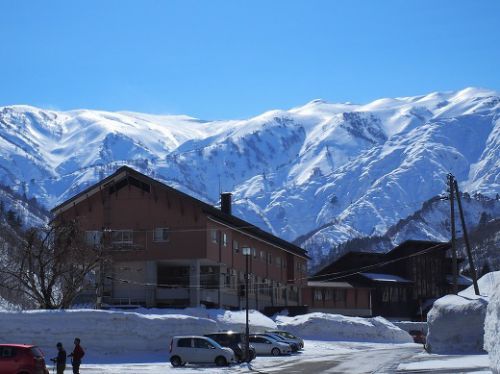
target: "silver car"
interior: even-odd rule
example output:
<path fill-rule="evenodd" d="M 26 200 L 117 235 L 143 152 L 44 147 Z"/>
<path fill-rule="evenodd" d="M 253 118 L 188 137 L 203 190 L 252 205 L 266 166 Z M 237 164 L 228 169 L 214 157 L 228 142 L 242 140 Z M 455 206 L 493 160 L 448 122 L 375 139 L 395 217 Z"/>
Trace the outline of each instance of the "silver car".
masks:
<path fill-rule="evenodd" d="M 299 349 L 303 349 L 304 347 L 304 343 L 303 339 L 283 330 L 269 330 L 265 333 L 270 333 L 276 335 L 278 335 L 284 338 L 288 341 L 290 341 L 294 342 L 298 344 Z"/>
<path fill-rule="evenodd" d="M 170 361 L 173 367 L 183 366 L 187 363 L 214 363 L 218 366 L 224 366 L 235 362 L 234 352 L 229 348 L 224 348 L 212 339 L 204 336 L 175 336 L 170 343 Z"/>
<path fill-rule="evenodd" d="M 254 347 L 258 355 L 270 355 L 277 356 L 283 354 L 290 354 L 292 350 L 289 344 L 279 341 L 275 339 L 270 336 L 258 334 L 254 334 L 249 336 L 249 341 Z"/>

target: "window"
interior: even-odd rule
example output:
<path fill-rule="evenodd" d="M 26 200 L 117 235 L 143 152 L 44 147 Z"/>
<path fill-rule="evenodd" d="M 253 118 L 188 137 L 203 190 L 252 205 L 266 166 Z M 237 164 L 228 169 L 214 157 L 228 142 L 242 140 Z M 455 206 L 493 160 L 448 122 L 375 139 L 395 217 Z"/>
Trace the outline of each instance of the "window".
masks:
<path fill-rule="evenodd" d="M 239 245 L 238 241 L 234 240 L 233 241 L 233 248 L 234 252 L 238 253 L 239 251 Z"/>
<path fill-rule="evenodd" d="M 253 257 L 254 258 L 258 257 L 257 256 L 257 250 L 254 248 L 251 249 Z"/>
<path fill-rule="evenodd" d="M 277 267 L 281 267 L 281 256 L 280 258 L 279 256 L 275 258 L 275 263 Z"/>
<path fill-rule="evenodd" d="M 167 228 L 155 228 L 154 231 L 154 241 L 157 242 L 165 242 L 169 241 L 169 229 Z"/>
<path fill-rule="evenodd" d="M 218 234 L 217 230 L 213 229 L 210 231 L 211 239 L 212 243 L 218 243 Z"/>
<path fill-rule="evenodd" d="M 177 345 L 179 347 L 191 347 L 191 339 L 189 338 L 181 338 L 183 339 L 179 339 Z"/>
<path fill-rule="evenodd" d="M 265 251 L 260 251 L 260 260 L 264 262 L 265 262 L 265 258 L 266 256 Z"/>
<path fill-rule="evenodd" d="M 222 234 L 222 238 L 223 246 L 226 247 L 227 247 L 227 234 L 225 233 Z"/>
<path fill-rule="evenodd" d="M 112 232 L 112 243 L 115 244 L 133 244 L 133 231 L 131 230 L 115 230 L 113 231 Z"/>
<path fill-rule="evenodd" d="M 323 299 L 323 295 L 321 290 L 316 289 L 315 291 L 314 289 L 314 300 L 318 301 L 322 301 Z"/>
<path fill-rule="evenodd" d="M 86 231 L 85 234 L 85 240 L 86 244 L 91 245 L 97 245 L 101 244 L 102 235 L 102 231 Z"/>
<path fill-rule="evenodd" d="M 268 264 L 272 264 L 272 256 L 269 252 L 267 259 Z"/>
<path fill-rule="evenodd" d="M 15 356 L 16 351 L 13 347 L 3 346 L 5 347 L 0 347 L 0 357 L 5 358 L 10 358 Z"/>
<path fill-rule="evenodd" d="M 210 349 L 215 347 L 207 340 L 198 338 L 194 338 L 194 346 L 195 348 Z"/>

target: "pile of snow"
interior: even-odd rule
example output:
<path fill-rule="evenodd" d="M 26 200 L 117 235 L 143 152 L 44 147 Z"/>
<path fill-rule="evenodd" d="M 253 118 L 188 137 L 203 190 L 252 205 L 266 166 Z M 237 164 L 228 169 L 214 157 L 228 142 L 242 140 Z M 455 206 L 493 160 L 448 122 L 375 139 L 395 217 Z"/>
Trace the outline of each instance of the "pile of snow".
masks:
<path fill-rule="evenodd" d="M 475 295 L 473 285 L 455 295 L 447 295 L 435 301 L 432 308 L 428 314 L 428 323 L 429 333 L 427 337 L 427 350 L 433 353 L 479 353 L 483 352 L 484 331 L 484 326 L 486 311 L 488 305 L 489 297 L 494 291 L 496 282 L 500 280 L 500 271 L 486 274 L 478 280 L 478 284 L 481 295 Z"/>
<path fill-rule="evenodd" d="M 497 279 L 495 290 L 491 294 L 486 316 L 484 330 L 485 328 L 484 343 L 484 349 L 488 352 L 491 370 L 496 374 L 500 374 L 500 280 Z"/>
<path fill-rule="evenodd" d="M 167 358 L 169 344 L 173 335 L 201 335 L 222 330 L 244 331 L 245 313 L 198 308 L 185 310 L 158 310 L 156 314 L 146 310 L 138 312 L 91 310 L 28 311 L 24 312 L 0 311 L 0 343 L 26 343 L 38 345 L 47 353 L 54 352 L 56 342 L 60 341 L 67 349 L 71 349 L 74 337 L 79 337 L 82 341 L 82 345 L 86 350 L 88 360 L 101 359 L 106 356 L 134 352 L 147 354 L 164 353 Z M 276 327 L 274 322 L 256 311 L 251 311 L 249 320 L 252 331 Z"/>
<path fill-rule="evenodd" d="M 245 328 L 246 314 L 245 310 L 239 311 L 231 311 L 223 309 L 208 309 L 201 307 L 197 308 L 169 309 L 148 309 L 142 308 L 134 309 L 134 312 L 146 314 L 168 315 L 177 314 L 188 315 L 194 317 L 206 318 L 212 320 L 216 323 L 216 331 L 228 330 L 244 332 Z M 277 325 L 272 319 L 255 310 L 249 310 L 249 326 L 251 332 L 258 332 L 271 329 L 276 329 Z"/>
<path fill-rule="evenodd" d="M 276 321 L 278 327 L 304 338 L 320 340 L 359 341 L 390 343 L 410 343 L 413 341 L 410 335 L 382 317 L 367 318 L 355 317 L 349 317 L 337 314 L 321 313 L 317 312 L 293 317 L 277 316 Z"/>

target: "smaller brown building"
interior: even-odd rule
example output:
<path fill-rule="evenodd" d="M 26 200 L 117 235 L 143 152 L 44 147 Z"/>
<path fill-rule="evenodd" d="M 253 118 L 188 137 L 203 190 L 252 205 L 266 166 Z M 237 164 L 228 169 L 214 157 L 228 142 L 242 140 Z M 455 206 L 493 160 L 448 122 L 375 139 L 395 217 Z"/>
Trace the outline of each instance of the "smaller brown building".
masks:
<path fill-rule="evenodd" d="M 113 174 L 53 209 L 54 216 L 62 220 L 76 219 L 86 236 L 88 245 L 98 247 L 111 258 L 110 264 L 102 268 L 98 279 L 105 280 L 97 285 L 99 300 L 108 305 L 138 305 L 180 307 L 205 305 L 226 308 L 241 308 L 244 304 L 246 262 L 248 258 L 250 307 L 262 310 L 267 307 L 302 306 L 302 288 L 306 286 L 308 256 L 303 249 L 266 232 L 251 224 L 231 215 L 231 194 L 222 194 L 220 210 L 128 167 L 121 167 Z M 250 256 L 243 256 L 243 248 L 250 248 Z"/>
<path fill-rule="evenodd" d="M 379 315 L 390 318 L 418 320 L 425 317 L 434 300 L 452 292 L 452 261 L 449 255 L 450 243 L 411 240 L 403 243 L 387 253 L 349 252 L 315 274 L 308 283 L 310 289 L 304 292 L 304 303 L 308 304 L 311 311 L 315 310 L 362 316 L 375 316 Z M 458 285 L 460 291 L 471 284 L 471 280 L 460 275 Z"/>

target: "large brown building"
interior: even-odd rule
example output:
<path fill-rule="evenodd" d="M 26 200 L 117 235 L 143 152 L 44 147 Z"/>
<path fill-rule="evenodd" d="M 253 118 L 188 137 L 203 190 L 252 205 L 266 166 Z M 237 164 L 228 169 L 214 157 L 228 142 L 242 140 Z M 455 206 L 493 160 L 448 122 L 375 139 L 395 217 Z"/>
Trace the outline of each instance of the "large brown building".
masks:
<path fill-rule="evenodd" d="M 180 307 L 205 305 L 227 308 L 239 308 L 245 305 L 244 291 L 246 264 L 248 258 L 250 308 L 263 309 L 267 307 L 294 306 L 302 305 L 302 288 L 306 285 L 307 255 L 303 249 L 266 232 L 236 217 L 231 214 L 231 194 L 221 195 L 221 209 L 216 208 L 136 171 L 128 167 L 121 167 L 113 174 L 53 209 L 54 216 L 64 220 L 77 219 L 89 245 L 97 246 L 111 258 L 98 277 L 98 293 L 105 305 L 135 305 Z M 250 257 L 243 256 L 243 248 L 250 248 Z"/>

